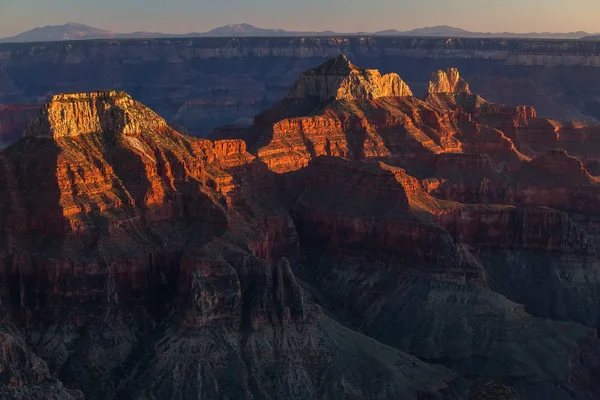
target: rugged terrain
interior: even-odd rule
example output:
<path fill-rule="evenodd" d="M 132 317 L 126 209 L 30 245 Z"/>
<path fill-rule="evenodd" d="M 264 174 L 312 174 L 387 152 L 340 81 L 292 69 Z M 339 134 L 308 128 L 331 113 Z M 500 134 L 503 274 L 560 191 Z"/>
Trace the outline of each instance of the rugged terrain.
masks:
<path fill-rule="evenodd" d="M 507 39 L 470 39 L 357 36 L 353 37 L 241 38 L 170 38 L 166 39 L 73 41 L 50 43 L 0 44 L 0 104 L 36 104 L 45 102 L 55 93 L 92 91 L 100 89 L 124 90 L 157 112 L 169 122 L 184 126 L 194 135 L 207 137 L 215 127 L 226 124 L 247 125 L 258 112 L 274 105 L 305 70 L 315 67 L 329 58 L 344 53 L 357 65 L 380 70 L 382 74 L 398 73 L 419 97 L 425 94 L 431 71 L 457 66 L 474 91 L 492 102 L 511 105 L 528 104 L 534 106 L 540 116 L 566 121 L 596 122 L 600 120 L 600 50 L 594 41 Z"/>
<path fill-rule="evenodd" d="M 304 72 L 277 105 L 257 115 L 249 128 L 219 128 L 210 140 L 182 135 L 157 114 L 120 90 L 51 96 L 18 142 L 0 152 L 0 395 L 9 399 L 161 399 L 165 398 L 296 399 L 594 399 L 600 396 L 600 344 L 596 333 L 600 322 L 599 204 L 600 194 L 598 126 L 545 120 L 532 107 L 495 104 L 479 96 L 457 68 L 434 71 L 423 95 L 417 97 L 400 75 L 359 68 L 342 55 Z"/>

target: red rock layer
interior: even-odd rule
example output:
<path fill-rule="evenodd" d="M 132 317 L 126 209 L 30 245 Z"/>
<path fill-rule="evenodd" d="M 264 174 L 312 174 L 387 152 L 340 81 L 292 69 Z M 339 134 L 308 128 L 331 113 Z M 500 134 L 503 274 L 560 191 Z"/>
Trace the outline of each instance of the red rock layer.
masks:
<path fill-rule="evenodd" d="M 548 251 L 585 252 L 587 248 L 585 233 L 564 213 L 545 207 L 516 207 L 508 205 L 472 205 L 436 199 L 423 190 L 418 180 L 406 174 L 404 170 L 381 163 L 360 163 L 345 161 L 338 158 L 318 158 L 293 178 L 291 185 L 299 193 L 296 214 L 300 220 L 299 228 L 310 226 L 315 242 L 333 249 L 367 247 L 374 251 L 384 251 L 406 253 L 415 252 L 429 261 L 436 260 L 435 252 L 440 250 L 450 238 L 440 227 L 445 228 L 455 240 L 473 245 L 494 246 L 527 249 L 542 249 Z M 520 203 L 535 204 L 534 200 Z"/>
<path fill-rule="evenodd" d="M 138 359 L 133 351 L 123 356 L 137 365 L 125 384 L 132 392 L 120 393 L 124 399 L 162 385 L 156 395 L 180 386 L 178 378 L 155 372 L 166 364 L 168 370 L 194 371 L 192 398 L 207 388 L 199 384 L 199 370 L 238 369 L 238 361 L 227 362 L 211 369 L 203 360 L 240 360 L 240 374 L 266 384 L 258 392 L 279 393 L 280 365 L 294 365 L 290 376 L 308 376 L 301 365 L 308 359 L 315 375 L 338 374 L 336 364 L 348 367 L 347 354 L 359 361 L 348 338 L 348 330 L 335 324 L 316 304 L 326 297 L 330 309 L 352 321 L 365 333 L 397 349 L 373 347 L 375 359 L 385 358 L 401 349 L 437 363 L 445 363 L 467 377 L 490 376 L 488 371 L 479 371 L 481 359 L 493 366 L 494 375 L 524 383 L 525 389 L 571 387 L 566 377 L 582 380 L 592 373 L 587 360 L 600 354 L 593 327 L 598 326 L 596 293 L 600 286 L 593 243 L 587 243 L 591 229 L 576 223 L 582 215 L 595 215 L 600 200 L 597 178 L 586 169 L 586 163 L 561 149 L 526 157 L 520 148 L 529 127 L 540 126 L 531 138 L 544 136 L 551 127 L 556 137 L 561 130 L 536 118 L 532 108 L 496 106 L 470 94 L 454 69 L 439 75 L 440 80 L 423 100 L 408 96 L 396 78 L 360 70 L 339 58 L 300 79 L 291 97 L 256 119 L 247 141 L 192 139 L 171 129 L 161 118 L 123 92 L 57 95 L 39 113 L 22 140 L 0 153 L 0 297 L 2 314 L 27 326 L 52 326 L 61 344 L 69 334 L 54 328 L 62 323 L 74 332 L 117 321 L 130 314 L 156 328 Z M 36 370 L 36 359 L 22 350 L 17 335 L 0 336 L 0 367 L 10 364 L 18 371 L 0 378 L 21 386 L 47 380 L 45 369 Z M 44 351 L 61 369 L 78 360 L 37 339 Z M 86 339 L 74 344 L 76 355 L 94 353 L 86 343 L 120 352 L 124 347 Z M 117 370 L 105 364 L 81 367 L 93 377 L 115 376 Z M 310 398 L 318 389 L 302 381 L 296 398 Z M 124 336 L 143 335 L 154 328 L 126 328 Z M 523 350 L 515 343 L 536 342 L 536 352 Z M 561 370 L 549 372 L 538 366 L 549 360 Z M 543 280 L 535 272 L 541 266 L 554 278 Z M 283 377 L 285 392 L 299 380 Z M 500 346 L 498 353 L 490 353 L 490 343 Z M 90 337 L 113 341 L 111 334 Z M 149 379 L 140 378 L 141 371 L 151 372 Z M 73 373 L 74 381 L 91 383 Z"/>
<path fill-rule="evenodd" d="M 248 141 L 256 144 L 258 156 L 275 172 L 289 172 L 306 166 L 310 159 L 323 155 L 340 156 L 355 160 L 374 158 L 406 157 L 412 154 L 435 154 L 449 152 L 488 153 L 500 167 L 517 165 L 528 157 L 519 152 L 513 140 L 517 136 L 516 131 L 535 117 L 535 111 L 527 107 L 508 107 L 489 103 L 468 91 L 468 86 L 455 69 L 435 75 L 437 81 L 431 83 L 433 90 L 422 100 L 409 96 L 382 97 L 366 100 L 359 97 L 334 99 L 325 102 L 306 99 L 288 98 L 256 118 L 254 127 L 247 129 Z M 295 86 L 301 86 L 305 80 L 301 77 Z"/>
<path fill-rule="evenodd" d="M 227 208 L 239 200 L 233 177 L 224 170 L 250 164 L 254 157 L 246 152 L 244 142 L 240 140 L 209 141 L 182 136 L 167 126 L 158 116 L 123 93 L 100 92 L 87 95 L 58 96 L 46 105 L 23 139 L 0 155 L 0 178 L 2 219 L 1 226 L 3 242 L 0 259 L 0 270 L 4 281 L 11 282 L 13 293 L 19 293 L 22 317 L 29 320 L 28 310 L 45 306 L 45 317 L 52 321 L 60 317 L 62 310 L 78 303 L 87 303 L 80 315 L 70 312 L 68 319 L 73 323 L 82 323 L 105 310 L 108 305 L 140 300 L 177 275 L 181 248 L 187 240 L 176 231 L 186 225 L 195 230 L 194 240 L 202 243 L 228 229 Z M 249 243 L 259 256 L 269 259 L 270 249 L 278 246 L 269 236 L 270 224 L 266 223 L 266 238 Z M 39 254 L 27 252 L 27 242 L 20 238 L 45 238 Z M 42 301 L 29 287 L 53 287 L 52 294 Z M 70 256 L 55 258 L 47 254 L 62 254 Z M 159 251 L 155 246 L 156 240 L 163 243 Z M 68 114 L 72 117 L 65 119 L 58 117 Z"/>
<path fill-rule="evenodd" d="M 428 93 L 432 94 L 443 93 L 470 93 L 469 86 L 464 79 L 460 77 L 459 71 L 455 68 L 450 68 L 445 71 L 437 70 L 439 71 L 433 73 L 428 88 Z"/>

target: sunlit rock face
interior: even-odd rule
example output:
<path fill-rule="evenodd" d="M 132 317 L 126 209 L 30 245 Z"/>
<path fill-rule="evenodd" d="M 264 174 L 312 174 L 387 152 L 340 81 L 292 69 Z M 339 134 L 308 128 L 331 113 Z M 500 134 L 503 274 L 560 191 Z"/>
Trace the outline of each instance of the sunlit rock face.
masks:
<path fill-rule="evenodd" d="M 535 117 L 535 112 L 493 104 L 470 92 L 467 84 L 456 69 L 434 73 L 430 85 L 433 89 L 422 100 L 403 91 L 390 93 L 385 80 L 375 80 L 351 87 L 344 83 L 350 77 L 367 73 L 371 76 L 380 76 L 379 72 L 362 70 L 348 62 L 344 56 L 337 57 L 302 75 L 293 87 L 291 94 L 273 107 L 257 116 L 254 125 L 238 135 L 245 138 L 252 149 L 256 150 L 260 159 L 276 172 L 289 172 L 306 166 L 310 160 L 320 156 L 339 156 L 355 160 L 364 160 L 391 157 L 399 158 L 416 155 L 448 153 L 471 153 L 488 152 L 501 163 L 507 161 L 513 166 L 528 158 L 517 150 L 512 139 L 502 131 L 502 124 L 509 125 L 514 129 L 517 123 L 524 124 Z M 312 88 L 307 82 L 318 82 Z M 387 94 L 378 98 L 374 93 Z M 317 88 L 326 88 L 321 92 L 317 93 Z M 327 81 L 333 84 L 328 90 Z M 366 87 L 371 91 L 365 96 Z"/>
<path fill-rule="evenodd" d="M 79 94 L 61 94 L 53 96 L 43 108 L 42 112 L 31 124 L 26 132 L 24 137 L 49 138 L 57 139 L 93 133 L 106 132 L 118 134 L 135 136 L 144 130 L 149 131 L 159 131 L 168 127 L 165 121 L 149 109 L 136 102 L 126 93 L 113 91 L 98 92 Z"/>
<path fill-rule="evenodd" d="M 495 104 L 470 91 L 456 68 L 435 73 L 425 97 L 415 97 L 397 75 L 362 69 L 337 56 L 306 72 L 275 106 L 257 115 L 251 127 L 223 127 L 212 141 L 181 134 L 150 109 L 124 92 L 110 91 L 55 95 L 44 105 L 18 142 L 0 152 L 0 397 L 10 399 L 209 398 L 346 399 L 483 399 L 500 394 L 525 399 L 583 399 L 600 397 L 597 375 L 600 292 L 599 232 L 600 180 L 597 176 L 600 155 L 595 126 L 540 119 L 533 107 Z"/>
<path fill-rule="evenodd" d="M 322 101 L 335 100 L 372 100 L 383 97 L 401 97 L 412 96 L 412 92 L 406 83 L 395 73 L 382 75 L 376 70 L 360 69 L 353 65 L 343 54 L 302 75 L 289 92 L 288 98 L 294 99 L 317 98 Z"/>
<path fill-rule="evenodd" d="M 459 71 L 455 68 L 450 68 L 445 71 L 439 70 L 432 74 L 428 89 L 428 93 L 436 94 L 437 93 L 470 93 L 469 84 L 460 76 Z"/>
<path fill-rule="evenodd" d="M 377 386 L 359 375 L 362 368 L 391 371 L 389 393 L 410 398 L 427 392 L 437 397 L 460 398 L 461 378 L 448 369 L 431 366 L 393 348 L 385 352 L 393 358 L 372 362 L 331 375 L 327 371 L 349 354 L 361 359 L 367 339 L 323 315 L 318 305 L 310 300 L 291 268 L 300 251 L 294 222 L 277 197 L 276 180 L 247 152 L 245 141 L 237 139 L 210 141 L 180 135 L 152 111 L 122 92 L 108 91 L 54 96 L 36 116 L 21 140 L 0 154 L 1 227 L 0 264 L 0 334 L 1 398 L 102 398 L 114 396 L 163 398 L 166 393 L 223 395 L 191 376 L 210 367 L 216 346 L 230 356 L 235 369 L 212 366 L 214 377 L 234 397 L 254 396 L 262 392 L 280 393 L 280 389 L 257 389 L 242 382 L 250 373 L 269 386 L 277 382 L 287 388 L 300 385 L 281 398 L 311 398 L 324 386 L 330 392 L 353 377 L 359 379 L 354 387 L 339 392 L 342 399 L 348 390 L 363 397 L 379 397 Z M 153 355 L 165 359 L 171 370 L 183 367 L 195 372 L 184 379 L 194 379 L 198 386 L 172 389 L 179 384 L 161 371 Z M 126 374 L 132 381 L 121 386 L 111 377 L 138 348 L 140 367 Z M 154 331 L 163 322 L 171 326 L 154 355 L 142 354 Z M 271 335 L 288 338 L 289 344 L 277 345 L 277 359 L 263 353 L 264 346 L 271 346 Z M 283 370 L 298 361 L 299 351 L 307 356 L 293 368 L 294 374 L 272 378 L 273 361 Z M 44 337 L 44 345 L 35 348 L 45 359 L 36 355 L 31 344 L 35 337 Z M 69 343 L 81 350 L 82 357 L 72 355 L 65 345 Z M 415 379 L 403 379 L 416 368 L 424 371 Z M 102 336 L 101 340 L 87 341 L 87 334 Z M 297 374 L 311 376 L 310 381 L 296 380 Z M 331 341 L 338 333 L 351 340 Z M 191 358 L 178 356 L 180 345 Z M 199 342 L 214 344 L 202 349 L 196 346 Z M 244 366 L 247 358 L 253 359 L 252 365 Z"/>
<path fill-rule="evenodd" d="M 87 92 L 105 88 L 124 90 L 151 108 L 168 121 L 182 125 L 195 136 L 208 137 L 216 126 L 246 124 L 257 114 L 275 104 L 289 92 L 290 88 L 302 73 L 339 54 L 345 54 L 354 64 L 366 69 L 378 69 L 382 75 L 397 72 L 410 87 L 413 94 L 420 96 L 426 93 L 432 71 L 456 67 L 468 82 L 472 91 L 493 102 L 510 105 L 527 104 L 534 106 L 541 116 L 561 121 L 575 120 L 585 122 L 600 121 L 600 54 L 593 41 L 550 41 L 528 40 L 360 37 L 341 37 L 331 38 L 300 37 L 296 38 L 199 38 L 142 40 L 78 41 L 73 43 L 17 44 L 0 44 L 0 104 L 44 104 L 54 93 Z M 540 74 L 540 67 L 548 67 Z"/>

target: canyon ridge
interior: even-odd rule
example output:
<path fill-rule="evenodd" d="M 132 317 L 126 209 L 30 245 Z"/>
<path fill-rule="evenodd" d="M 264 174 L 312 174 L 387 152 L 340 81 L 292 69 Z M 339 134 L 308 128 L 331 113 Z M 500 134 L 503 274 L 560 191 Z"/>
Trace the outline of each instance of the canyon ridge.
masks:
<path fill-rule="evenodd" d="M 102 89 L 125 91 L 154 110 L 169 123 L 184 128 L 194 136 L 207 137 L 214 128 L 223 125 L 248 126 L 256 114 L 275 105 L 304 71 L 315 67 L 330 58 L 343 53 L 360 67 L 378 69 L 382 74 L 399 73 L 417 97 L 426 94 L 430 71 L 456 67 L 467 80 L 473 91 L 492 102 L 514 106 L 524 104 L 533 105 L 540 116 L 564 122 L 573 121 L 587 123 L 600 121 L 600 48 L 596 42 L 588 40 L 548 40 L 534 39 L 382 37 L 378 36 L 335 37 L 299 37 L 177 38 L 130 40 L 119 39 L 33 43 L 0 43 L 0 104 L 7 106 L 41 105 L 57 93 L 94 91 Z M 12 125 L 10 132 L 0 126 L 0 143 L 6 145 L 22 134 L 25 125 Z"/>
<path fill-rule="evenodd" d="M 303 72 L 280 100 L 256 115 L 248 125 L 216 128 L 208 140 L 190 136 L 124 91 L 114 90 L 56 94 L 35 109 L 20 139 L 0 152 L 0 397 L 8 399 L 359 399 L 592 399 L 600 396 L 600 344 L 597 333 L 600 322 L 600 125 L 543 118 L 533 106 L 499 104 L 480 95 L 457 68 L 433 69 L 421 95 L 400 74 L 364 69 L 341 54 Z"/>

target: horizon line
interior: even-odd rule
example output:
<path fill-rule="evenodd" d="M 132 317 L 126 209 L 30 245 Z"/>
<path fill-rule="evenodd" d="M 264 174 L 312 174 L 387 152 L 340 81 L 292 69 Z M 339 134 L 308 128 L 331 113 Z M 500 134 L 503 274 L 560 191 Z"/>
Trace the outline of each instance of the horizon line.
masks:
<path fill-rule="evenodd" d="M 478 34 L 488 34 L 497 35 L 506 34 L 519 35 L 542 34 L 573 34 L 580 33 L 592 35 L 600 34 L 600 32 L 590 32 L 585 30 L 565 31 L 533 31 L 519 32 L 506 30 L 500 31 L 481 31 L 465 29 L 460 27 L 445 24 L 435 25 L 428 25 L 410 29 L 390 28 L 373 31 L 364 31 L 360 30 L 348 32 L 335 31 L 331 29 L 307 30 L 302 30 L 264 27 L 245 22 L 222 25 L 206 30 L 195 30 L 183 32 L 175 32 L 152 30 L 119 31 L 101 28 L 85 23 L 74 21 L 69 21 L 63 24 L 51 25 L 40 25 L 3 38 L 2 39 L 10 38 L 39 29 L 61 27 L 72 25 L 78 25 L 103 31 L 114 34 L 154 33 L 158 34 L 175 35 L 184 35 L 198 33 L 208 33 L 216 29 L 239 26 L 248 26 L 256 29 L 298 33 L 324 33 L 329 32 L 341 35 L 349 34 L 353 35 L 358 34 L 372 34 L 389 31 L 395 31 L 403 33 L 419 30 L 439 28 L 447 28 L 464 31 L 465 33 Z"/>

